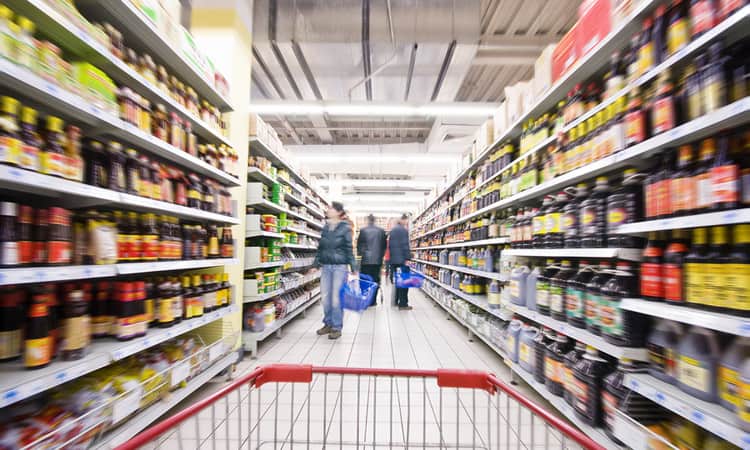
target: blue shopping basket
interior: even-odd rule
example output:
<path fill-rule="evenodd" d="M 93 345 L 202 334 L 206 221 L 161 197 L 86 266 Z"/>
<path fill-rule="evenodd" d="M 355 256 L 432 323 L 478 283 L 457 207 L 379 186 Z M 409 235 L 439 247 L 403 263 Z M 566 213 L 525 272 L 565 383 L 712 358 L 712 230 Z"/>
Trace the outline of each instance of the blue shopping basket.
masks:
<path fill-rule="evenodd" d="M 425 279 L 424 275 L 418 272 L 409 269 L 403 270 L 401 268 L 397 268 L 395 275 L 395 284 L 397 288 L 421 288 Z"/>
<path fill-rule="evenodd" d="M 371 306 L 378 288 L 378 284 L 374 282 L 372 277 L 362 274 L 357 278 L 350 280 L 343 284 L 340 293 L 342 308 L 357 312 L 361 312 Z"/>

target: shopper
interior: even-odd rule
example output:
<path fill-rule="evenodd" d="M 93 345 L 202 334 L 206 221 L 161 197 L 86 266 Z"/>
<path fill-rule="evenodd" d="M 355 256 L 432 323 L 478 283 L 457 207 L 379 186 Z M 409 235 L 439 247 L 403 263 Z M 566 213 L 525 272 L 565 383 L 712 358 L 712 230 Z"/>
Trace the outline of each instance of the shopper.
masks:
<path fill-rule="evenodd" d="M 408 217 L 405 213 L 392 229 L 389 236 L 389 244 L 391 269 L 395 277 L 395 272 L 400 268 L 402 272 L 408 272 L 409 268 L 405 263 L 412 258 L 409 243 L 409 235 L 406 227 L 408 224 Z M 400 310 L 410 310 L 413 308 L 408 305 L 408 288 L 396 288 L 396 303 Z"/>
<path fill-rule="evenodd" d="M 368 225 L 360 230 L 357 240 L 357 253 L 361 257 L 360 268 L 360 273 L 370 276 L 378 286 L 375 296 L 376 299 L 380 288 L 380 276 L 384 257 L 386 249 L 386 235 L 383 229 L 375 225 L 375 218 L 371 213 L 368 217 Z"/>
<path fill-rule="evenodd" d="M 314 264 L 321 266 L 321 294 L 324 310 L 324 326 L 316 332 L 319 336 L 328 334 L 329 339 L 339 339 L 343 324 L 343 311 L 340 296 L 340 291 L 347 278 L 349 271 L 355 272 L 355 263 L 352 246 L 352 233 L 351 228 L 347 222 L 343 220 L 345 213 L 342 203 L 333 202 L 326 212 L 328 220 L 322 231 Z"/>

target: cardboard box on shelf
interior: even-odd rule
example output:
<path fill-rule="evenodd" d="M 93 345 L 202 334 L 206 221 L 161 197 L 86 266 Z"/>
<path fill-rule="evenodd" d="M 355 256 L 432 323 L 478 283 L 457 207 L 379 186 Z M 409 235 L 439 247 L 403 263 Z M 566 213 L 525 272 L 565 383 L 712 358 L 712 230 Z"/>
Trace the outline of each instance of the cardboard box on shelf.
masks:
<path fill-rule="evenodd" d="M 521 93 L 520 92 L 522 103 L 523 111 L 526 112 L 532 108 L 536 101 L 538 97 L 534 95 L 533 90 L 533 85 L 532 80 L 528 80 L 520 83 Z"/>
<path fill-rule="evenodd" d="M 493 120 L 488 118 L 480 127 L 475 136 L 475 141 L 477 149 L 475 155 L 475 157 L 482 153 L 494 140 L 493 125 Z"/>
<path fill-rule="evenodd" d="M 579 27 L 579 22 L 576 23 L 569 32 L 565 34 L 555 47 L 552 56 L 552 82 L 554 83 L 566 73 L 577 62 L 580 57 L 578 52 L 577 37 L 577 31 Z"/>
<path fill-rule="evenodd" d="M 552 57 L 556 44 L 550 44 L 545 48 L 537 59 L 534 66 L 533 91 L 533 95 L 537 98 L 539 98 L 551 87 L 553 82 L 552 77 Z"/>
<path fill-rule="evenodd" d="M 579 18 L 577 25 L 576 38 L 579 58 L 584 56 L 600 43 L 612 30 L 612 4 L 610 0 L 586 0 L 579 6 Z"/>
<path fill-rule="evenodd" d="M 181 17 L 181 10 L 182 8 L 179 0 L 159 0 L 159 3 L 165 15 L 173 22 L 179 24 Z"/>
<path fill-rule="evenodd" d="M 508 124 L 507 117 L 507 106 L 504 100 L 500 105 L 495 111 L 493 115 L 493 142 L 499 138 L 501 134 L 503 134 L 507 128 Z"/>

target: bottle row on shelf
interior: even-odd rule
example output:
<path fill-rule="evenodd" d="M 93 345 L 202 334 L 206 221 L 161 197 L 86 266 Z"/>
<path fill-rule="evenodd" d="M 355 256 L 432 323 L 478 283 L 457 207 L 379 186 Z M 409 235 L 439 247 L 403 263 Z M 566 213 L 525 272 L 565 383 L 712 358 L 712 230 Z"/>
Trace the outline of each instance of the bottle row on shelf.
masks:
<path fill-rule="evenodd" d="M 540 138 L 533 139 L 536 145 L 515 158 L 513 142 L 500 143 L 500 149 L 493 153 L 483 166 L 470 174 L 461 185 L 444 195 L 446 200 L 427 209 L 416 222 L 418 233 L 424 233 L 436 225 L 444 225 L 569 172 L 636 145 L 685 123 L 716 111 L 723 106 L 747 97 L 747 65 L 743 41 L 726 48 L 718 40 L 711 44 L 708 52 L 699 54 L 684 69 L 676 83 L 672 83 L 669 70 L 655 70 L 662 59 L 644 56 L 644 64 L 637 63 L 641 44 L 634 43 L 625 59 L 626 63 L 616 54 L 602 84 L 610 86 L 603 98 L 599 97 L 600 88 L 590 87 L 586 96 L 579 84 L 552 115 L 544 116 L 533 125 L 526 124 L 522 136 L 539 134 L 539 129 L 544 130 Z M 643 51 L 659 53 L 652 44 Z M 642 84 L 643 74 L 652 74 Z M 748 12 L 737 11 L 738 16 Z M 663 30 L 656 34 L 663 36 Z M 655 77 L 655 82 L 647 85 Z"/>
<path fill-rule="evenodd" d="M 227 273 L 199 274 L 184 273 L 179 277 L 164 277 L 111 281 L 37 284 L 29 287 L 7 286 L 0 289 L 2 317 L 0 329 L 5 337 L 0 350 L 0 360 L 8 362 L 22 357 L 25 368 L 39 369 L 48 365 L 57 359 L 67 361 L 82 359 L 87 356 L 93 339 L 111 337 L 124 341 L 146 335 L 149 327 L 169 327 L 182 321 L 197 318 L 214 310 L 229 306 L 233 300 Z"/>
<path fill-rule="evenodd" d="M 176 217 L 162 216 L 151 213 L 95 210 L 73 211 L 58 206 L 36 207 L 4 200 L 0 205 L 0 267 L 9 268 L 33 266 L 95 265 L 148 261 L 170 261 L 215 258 L 232 258 L 234 254 L 234 243 L 231 227 L 223 227 L 219 236 L 219 228 L 213 224 L 204 225 L 192 222 L 180 222 Z"/>
<path fill-rule="evenodd" d="M 474 332 L 488 342 L 509 364 L 514 372 L 520 375 L 542 394 L 563 400 L 569 409 L 562 410 L 593 430 L 600 429 L 618 446 L 624 445 L 616 431 L 617 415 L 623 413 L 633 419 L 653 433 L 674 444 L 685 443 L 695 443 L 698 448 L 708 448 L 701 445 L 727 445 L 720 438 L 702 430 L 692 423 L 670 413 L 628 387 L 626 376 L 649 373 L 654 362 L 642 362 L 623 357 L 616 359 L 566 335 L 521 319 L 505 321 L 493 315 L 428 283 L 425 288 L 427 293 Z M 685 345 L 687 354 L 693 354 L 695 341 Z M 739 339 L 731 347 L 738 347 Z M 728 350 L 726 355 L 737 353 Z"/>
<path fill-rule="evenodd" d="M 540 205 L 492 213 L 459 225 L 452 226 L 437 234 L 418 240 L 419 245 L 437 245 L 443 242 L 478 240 L 499 236 L 508 236 L 512 248 L 572 248 L 585 247 L 642 248 L 646 241 L 642 237 L 619 234 L 620 227 L 642 221 L 719 211 L 731 210 L 750 206 L 750 161 L 747 156 L 750 143 L 750 136 L 745 129 L 737 133 L 724 133 L 718 136 L 704 139 L 695 145 L 686 144 L 675 150 L 666 149 L 661 157 L 653 158 L 646 170 L 626 169 L 617 189 L 611 189 L 612 178 L 599 176 L 591 189 L 584 183 L 569 187 L 553 195 L 546 195 Z"/>
<path fill-rule="evenodd" d="M 108 440 L 108 433 L 127 419 L 161 401 L 167 401 L 181 391 L 185 391 L 191 381 L 217 364 L 220 358 L 230 351 L 232 343 L 227 337 L 209 344 L 196 335 L 175 338 L 129 358 L 115 362 L 107 367 L 97 370 L 78 380 L 63 385 L 33 400 L 4 408 L 4 422 L 0 430 L 0 443 L 9 448 L 50 448 L 74 446 L 84 448 L 92 445 L 97 446 Z M 212 375 L 225 368 L 226 364 L 212 371 Z"/>
<path fill-rule="evenodd" d="M 289 314 L 301 307 L 313 298 L 316 292 L 319 292 L 320 286 L 318 283 L 311 283 L 301 287 L 295 288 L 277 296 L 268 301 L 255 302 L 254 305 L 245 307 L 244 312 L 243 329 L 253 333 L 261 333 L 273 327 L 279 322 L 286 318 Z"/>
<path fill-rule="evenodd" d="M 150 116 L 155 120 L 167 122 L 182 135 L 192 135 L 192 124 L 200 121 L 200 126 L 210 130 L 218 137 L 227 134 L 227 122 L 218 108 L 199 96 L 193 87 L 187 86 L 164 66 L 155 62 L 150 54 L 139 55 L 131 48 L 126 47 L 122 33 L 109 23 L 91 23 L 73 7 L 69 5 L 59 7 L 59 2 L 48 2 L 50 6 L 68 18 L 72 18 L 88 31 L 91 38 L 118 59 L 144 82 L 149 93 L 158 92 L 159 102 L 152 103 L 127 86 L 119 86 L 103 71 L 91 64 L 87 54 L 64 55 L 58 44 L 68 47 L 66 42 L 51 42 L 39 38 L 42 31 L 30 18 L 15 14 L 3 4 L 0 14 L 6 38 L 0 56 L 43 77 L 47 81 L 56 83 L 61 87 L 94 102 L 103 109 L 116 113 L 118 109 L 122 118 L 136 125 L 144 123 L 136 116 L 138 112 Z M 218 90 L 221 95 L 226 95 L 228 87 L 222 75 L 216 73 Z M 175 134 L 173 139 L 162 138 L 179 147 Z M 151 132 L 151 127 L 144 127 L 144 131 Z"/>

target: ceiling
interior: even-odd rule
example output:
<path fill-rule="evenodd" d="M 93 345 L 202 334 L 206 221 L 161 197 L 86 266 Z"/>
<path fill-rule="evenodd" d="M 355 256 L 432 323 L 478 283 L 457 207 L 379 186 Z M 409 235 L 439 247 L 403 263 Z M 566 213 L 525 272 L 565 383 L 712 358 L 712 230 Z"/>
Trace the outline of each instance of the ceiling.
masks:
<path fill-rule="evenodd" d="M 395 200 L 406 186 L 419 182 L 421 196 L 429 194 L 456 171 L 462 154 L 470 148 L 473 134 L 487 116 L 412 116 L 334 115 L 323 112 L 294 113 L 295 106 L 336 103 L 425 105 L 465 102 L 497 105 L 504 97 L 504 86 L 533 77 L 533 64 L 544 46 L 556 41 L 573 25 L 579 0 L 254 0 L 252 104 L 289 104 L 285 114 L 263 114 L 264 120 L 274 127 L 308 173 L 327 183 L 357 193 L 358 180 L 398 180 L 402 185 L 390 187 Z M 345 195 L 335 186 L 330 192 L 332 197 Z M 381 197 L 389 188 L 384 184 L 376 194 Z M 357 155 L 358 161 L 346 161 L 348 155 Z"/>

